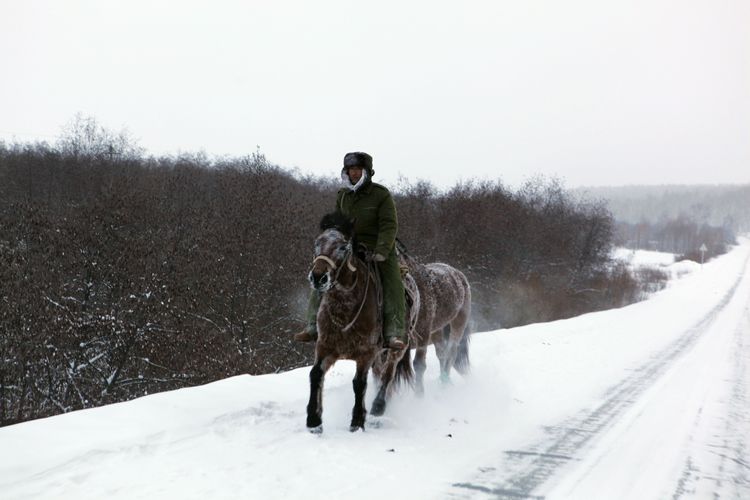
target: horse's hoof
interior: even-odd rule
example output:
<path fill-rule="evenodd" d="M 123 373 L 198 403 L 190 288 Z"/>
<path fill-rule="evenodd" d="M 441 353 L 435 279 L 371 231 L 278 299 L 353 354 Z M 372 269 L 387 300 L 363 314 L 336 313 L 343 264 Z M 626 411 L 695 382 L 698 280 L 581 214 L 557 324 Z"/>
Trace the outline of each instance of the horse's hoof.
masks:
<path fill-rule="evenodd" d="M 383 426 L 383 422 L 379 419 L 375 420 L 372 420 L 368 421 L 368 427 L 375 429 L 379 429 Z"/>
<path fill-rule="evenodd" d="M 365 421 L 364 415 L 363 417 L 353 417 L 350 424 L 350 430 L 351 432 L 355 432 L 361 429 L 362 430 L 364 431 Z"/>
<path fill-rule="evenodd" d="M 384 413 L 386 408 L 386 404 L 385 400 L 377 399 L 373 401 L 370 413 L 374 416 L 382 416 Z"/>
<path fill-rule="evenodd" d="M 312 415 L 308 415 L 306 422 L 306 426 L 309 428 L 317 428 L 322 426 L 322 421 L 320 417 L 314 414 Z"/>
<path fill-rule="evenodd" d="M 308 427 L 308 431 L 312 434 L 316 434 L 317 435 L 322 434 L 323 430 L 323 428 L 322 424 L 315 427 Z"/>

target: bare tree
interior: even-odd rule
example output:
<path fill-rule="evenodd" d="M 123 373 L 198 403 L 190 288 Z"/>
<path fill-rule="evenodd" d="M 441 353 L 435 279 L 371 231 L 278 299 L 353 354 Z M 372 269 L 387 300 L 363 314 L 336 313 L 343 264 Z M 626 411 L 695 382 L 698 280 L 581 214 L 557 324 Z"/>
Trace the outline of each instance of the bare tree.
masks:
<path fill-rule="evenodd" d="M 144 151 L 125 128 L 119 131 L 113 131 L 99 124 L 95 118 L 78 113 L 63 127 L 57 147 L 64 154 L 71 155 L 76 158 L 86 157 L 96 159 L 122 160 L 126 159 L 131 160 L 141 157 Z"/>

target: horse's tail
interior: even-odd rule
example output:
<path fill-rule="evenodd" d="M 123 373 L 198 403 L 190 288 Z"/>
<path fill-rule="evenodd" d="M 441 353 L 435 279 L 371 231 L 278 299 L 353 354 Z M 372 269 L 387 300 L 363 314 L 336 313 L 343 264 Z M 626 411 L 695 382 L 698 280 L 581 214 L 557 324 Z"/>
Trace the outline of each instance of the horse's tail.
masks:
<path fill-rule="evenodd" d="M 407 348 L 404 354 L 396 366 L 395 378 L 394 382 L 397 387 L 404 383 L 412 386 L 414 379 L 414 374 L 411 357 L 411 349 Z"/>
<path fill-rule="evenodd" d="M 468 373 L 470 369 L 469 352 L 469 344 L 470 334 L 468 325 L 467 325 L 457 348 L 457 353 L 454 365 L 455 369 L 461 374 L 464 375 Z"/>
<path fill-rule="evenodd" d="M 462 309 L 464 320 L 462 335 L 457 349 L 457 353 L 454 365 L 455 369 L 462 375 L 467 375 L 470 369 L 469 352 L 469 346 L 471 331 L 471 287 L 465 275 L 459 271 L 457 271 L 460 275 L 465 291 L 464 303 Z"/>

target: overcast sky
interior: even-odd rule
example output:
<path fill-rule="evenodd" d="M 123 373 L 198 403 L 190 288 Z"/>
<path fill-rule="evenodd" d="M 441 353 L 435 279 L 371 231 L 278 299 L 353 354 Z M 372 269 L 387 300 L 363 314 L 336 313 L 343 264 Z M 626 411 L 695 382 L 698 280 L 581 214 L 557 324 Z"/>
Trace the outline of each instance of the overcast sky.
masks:
<path fill-rule="evenodd" d="M 54 140 L 61 129 L 79 111 L 115 131 L 125 127 L 151 154 L 203 151 L 211 155 L 246 155 L 260 148 L 272 162 L 302 171 L 337 176 L 345 152 L 360 149 L 374 155 L 377 181 L 393 183 L 400 174 L 410 179 L 429 179 L 442 188 L 470 178 L 499 179 L 512 186 L 535 174 L 558 176 L 570 187 L 593 185 L 750 182 L 750 3 L 746 0 L 541 0 L 434 1 L 226 0 L 196 1 L 128 0 L 0 0 L 0 138 L 10 141 Z"/>

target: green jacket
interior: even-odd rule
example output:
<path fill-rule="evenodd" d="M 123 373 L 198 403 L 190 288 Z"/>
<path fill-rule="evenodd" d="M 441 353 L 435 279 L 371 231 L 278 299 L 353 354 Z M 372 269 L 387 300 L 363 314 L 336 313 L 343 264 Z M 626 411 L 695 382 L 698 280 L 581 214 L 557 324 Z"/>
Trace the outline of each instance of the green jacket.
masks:
<path fill-rule="evenodd" d="M 354 233 L 358 241 L 364 244 L 375 253 L 386 257 L 393 251 L 398 228 L 397 215 L 394 201 L 388 189 L 381 185 L 370 181 L 354 192 L 346 188 L 339 189 L 337 196 L 336 208 L 346 216 L 355 219 Z"/>

